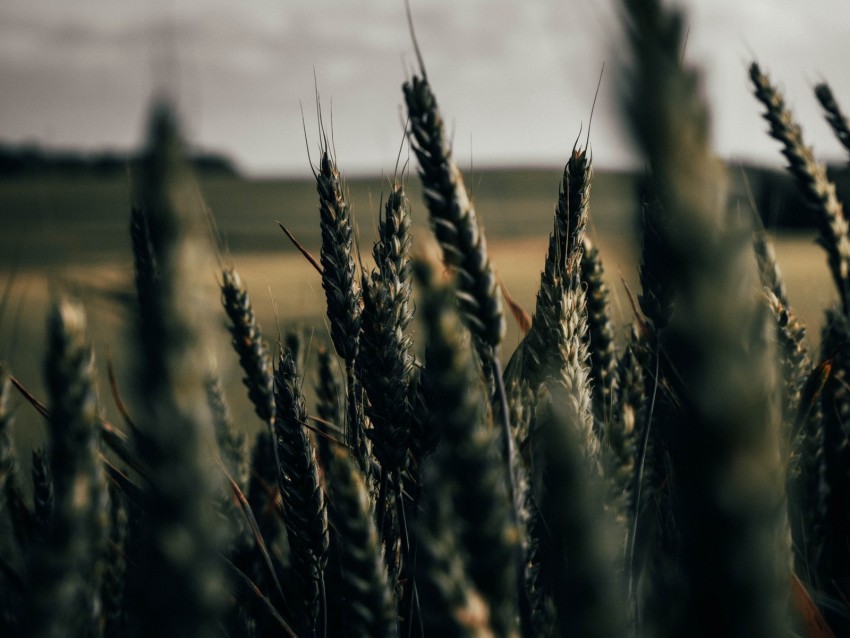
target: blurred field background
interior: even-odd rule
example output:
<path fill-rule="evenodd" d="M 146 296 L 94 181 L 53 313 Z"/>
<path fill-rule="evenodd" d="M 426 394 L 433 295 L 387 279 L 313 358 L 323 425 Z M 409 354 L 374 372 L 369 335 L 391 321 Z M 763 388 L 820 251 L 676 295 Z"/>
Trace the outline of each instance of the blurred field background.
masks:
<path fill-rule="evenodd" d="M 134 304 L 132 256 L 128 228 L 132 185 L 128 176 L 109 177 L 46 175 L 0 180 L 0 298 L 6 300 L 0 316 L 0 359 L 22 383 L 43 398 L 42 375 L 46 307 L 51 294 L 65 289 L 80 297 L 86 305 L 99 368 L 101 402 L 108 419 L 121 424 L 106 375 L 107 359 L 113 362 L 120 388 L 131 388 L 133 333 L 128 328 L 128 304 Z M 306 248 L 318 257 L 320 242 L 318 200 L 308 172 L 303 179 L 248 180 L 235 176 L 200 176 L 199 193 L 212 213 L 225 246 L 221 254 L 222 264 L 235 266 L 247 284 L 266 337 L 274 342 L 279 330 L 302 329 L 307 349 L 315 351 L 316 343 L 328 340 L 323 316 L 324 298 L 318 274 L 278 228 L 278 221 L 286 225 Z M 560 179 L 560 168 L 525 170 L 467 170 L 466 179 L 484 227 L 493 260 L 510 295 L 528 312 L 532 313 Z M 597 170 L 591 192 L 590 236 L 602 252 L 616 319 L 624 335 L 633 316 L 626 289 L 639 294 L 636 178 L 630 173 Z M 814 244 L 814 231 L 771 232 L 794 307 L 808 326 L 811 343 L 817 343 L 823 309 L 833 302 L 834 294 L 823 251 Z M 237 423 L 252 431 L 260 426 L 240 388 L 237 360 L 232 353 L 217 290 L 220 272 L 210 267 L 208 295 L 212 324 L 218 328 L 209 347 L 226 386 Z M 384 176 L 346 180 L 358 228 L 360 249 L 366 263 L 376 236 L 377 214 L 389 179 Z M 420 251 L 435 251 L 416 175 L 406 180 L 415 223 L 414 245 Z M 16 428 L 18 441 L 25 449 L 42 440 L 43 424 L 32 408 L 21 399 Z M 508 355 L 521 339 L 516 323 L 509 319 L 505 351 Z M 131 407 L 143 398 L 125 396 Z M 309 361 L 307 386 L 315 377 Z M 740 205 L 742 215 L 753 214 Z"/>

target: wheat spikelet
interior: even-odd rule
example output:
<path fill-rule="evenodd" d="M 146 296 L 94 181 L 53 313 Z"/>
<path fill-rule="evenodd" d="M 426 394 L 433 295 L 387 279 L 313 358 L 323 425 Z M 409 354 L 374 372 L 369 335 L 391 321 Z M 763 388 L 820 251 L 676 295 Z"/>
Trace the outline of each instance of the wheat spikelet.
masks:
<path fill-rule="evenodd" d="M 556 217 L 560 226 L 561 252 L 559 256 L 561 270 L 567 270 L 567 261 L 570 257 L 583 249 L 584 238 L 589 212 L 589 200 L 592 172 L 592 161 L 586 150 L 577 146 L 572 149 L 571 155 L 566 165 L 561 186 Z"/>
<path fill-rule="evenodd" d="M 45 450 L 41 449 L 32 451 L 33 516 L 34 534 L 43 540 L 52 520 L 54 507 L 54 486 L 53 479 L 50 469 L 50 461 Z"/>
<path fill-rule="evenodd" d="M 326 436 L 317 436 L 315 440 L 318 460 L 321 468 L 328 468 L 333 455 L 332 446 L 333 433 L 327 424 L 333 424 L 338 426 L 343 423 L 343 411 L 344 391 L 335 373 L 333 357 L 329 349 L 323 346 L 318 349 L 318 378 L 315 385 L 317 415 L 322 420 L 318 424 L 318 428 Z"/>
<path fill-rule="evenodd" d="M 608 450 L 606 474 L 611 480 L 611 486 L 614 494 L 615 508 L 618 504 L 622 520 L 630 529 L 633 522 L 632 515 L 636 507 L 635 500 L 635 483 L 637 449 L 639 440 L 638 435 L 640 427 L 645 421 L 646 395 L 645 377 L 642 365 L 635 351 L 638 346 L 632 341 L 626 347 L 618 363 L 617 377 L 620 381 L 616 389 L 615 410 L 606 433 L 606 441 Z"/>
<path fill-rule="evenodd" d="M 455 523 L 455 512 L 452 503 L 452 491 L 447 484 L 440 481 L 437 465 L 429 463 L 424 470 L 423 481 L 433 487 L 423 492 L 420 515 L 417 520 L 416 535 L 419 552 L 416 573 L 416 581 L 422 609 L 423 635 L 438 635 L 483 638 L 496 635 L 490 626 L 488 606 L 470 580 L 466 570 L 463 550 L 460 544 Z"/>
<path fill-rule="evenodd" d="M 364 284 L 363 330 L 361 337 L 363 348 L 360 364 L 363 387 L 369 400 L 366 406 L 366 412 L 373 427 L 367 433 L 373 445 L 373 451 L 383 470 L 391 473 L 403 468 L 406 462 L 410 415 L 411 411 L 405 379 L 411 375 L 412 358 L 409 354 L 410 340 L 401 332 L 393 318 L 394 306 L 387 289 L 382 285 L 379 277 L 375 277 L 371 285 Z"/>
<path fill-rule="evenodd" d="M 467 576 L 462 558 L 463 554 L 453 530 L 454 513 L 450 499 L 444 490 L 433 489 L 423 495 L 419 520 L 416 530 L 420 553 L 417 563 L 416 581 L 421 601 L 423 618 L 423 635 L 484 638 L 496 635 L 490 626 L 488 606 L 472 584 Z M 438 479 L 426 473 L 426 481 L 430 478 L 435 486 L 441 485 Z"/>
<path fill-rule="evenodd" d="M 557 320 L 548 336 L 548 342 L 554 346 L 554 352 L 550 352 L 548 366 L 549 376 L 543 378 L 550 382 L 557 381 L 565 387 L 570 398 L 569 403 L 571 424 L 581 433 L 582 448 L 588 462 L 597 471 L 601 471 L 601 457 L 599 433 L 593 418 L 587 342 L 587 315 L 584 290 L 577 273 L 581 252 L 572 254 L 565 277 L 566 281 L 560 286 L 561 297 L 557 302 Z"/>
<path fill-rule="evenodd" d="M 226 530 L 227 550 L 235 566 L 244 572 L 259 576 L 258 580 L 264 584 L 267 579 L 259 575 L 265 573 L 261 566 L 257 571 L 256 559 L 250 554 L 255 551 L 255 540 L 252 535 L 251 525 L 246 518 L 238 498 L 234 498 L 233 487 L 244 495 L 249 491 L 251 469 L 248 460 L 247 440 L 244 432 L 237 432 L 234 428 L 230 412 L 219 377 L 215 373 L 209 372 L 205 380 L 207 400 L 212 417 L 221 471 L 224 476 L 223 490 L 218 499 L 221 519 Z M 242 615 L 245 611 L 244 605 L 232 605 L 225 622 L 230 633 L 238 632 L 243 623 Z"/>
<path fill-rule="evenodd" d="M 270 433 L 261 430 L 256 437 L 251 453 L 249 486 L 247 495 L 251 508 L 264 532 L 263 536 L 269 542 L 273 539 L 273 535 L 268 530 L 273 529 L 277 511 L 279 507 L 279 500 L 277 492 L 277 477 L 278 471 L 273 439 Z"/>
<path fill-rule="evenodd" d="M 777 261 L 774 248 L 765 231 L 753 233 L 753 248 L 756 256 L 761 284 L 775 297 L 780 304 L 786 308 L 790 308 L 785 282 Z"/>
<path fill-rule="evenodd" d="M 850 528 L 846 506 L 847 482 L 843 471 L 835 469 L 847 466 L 845 448 L 847 439 L 844 430 L 845 415 L 850 410 L 847 393 L 841 382 L 847 375 L 847 361 L 841 350 L 847 342 L 846 320 L 842 320 L 836 312 L 829 312 L 822 343 L 829 344 L 830 351 L 823 350 L 827 359 L 837 352 L 832 363 L 832 374 L 826 383 L 822 397 L 824 454 L 821 461 L 818 440 L 820 436 L 816 422 L 809 421 L 807 428 L 812 439 L 804 442 L 808 468 L 806 496 L 815 500 L 807 504 L 813 507 L 813 527 L 808 530 L 813 536 L 809 550 L 816 554 L 818 550 L 817 522 L 824 515 L 833 524 L 824 541 L 824 550 L 819 562 L 821 567 L 817 580 L 821 583 L 830 583 L 841 592 L 850 591 L 850 554 L 838 539 L 847 539 Z M 814 216 L 819 230 L 818 242 L 827 252 L 829 266 L 841 300 L 841 312 L 847 317 L 850 304 L 850 240 L 842 205 L 836 196 L 834 184 L 829 180 L 824 165 L 815 161 L 811 148 L 805 146 L 800 126 L 796 123 L 781 94 L 770 82 L 757 64 L 752 63 L 750 73 L 756 96 L 766 108 L 765 119 L 769 122 L 771 136 L 782 142 L 789 169 Z M 837 111 L 830 111 L 828 96 L 821 90 L 818 96 L 827 111 L 831 126 L 840 128 L 841 122 L 836 116 Z M 823 463 L 828 494 L 824 494 L 819 478 L 821 462 Z M 824 497 L 828 498 L 825 513 L 819 506 Z"/>
<path fill-rule="evenodd" d="M 372 426 L 366 433 L 372 443 L 372 451 L 381 468 L 377 489 L 376 514 L 380 533 L 386 549 L 387 566 L 396 582 L 400 573 L 402 553 L 398 509 L 403 489 L 402 472 L 406 469 L 412 416 L 409 382 L 413 375 L 413 359 L 409 352 L 411 345 L 410 339 L 403 331 L 406 322 L 396 314 L 401 308 L 397 302 L 396 286 L 399 282 L 382 251 L 382 244 L 378 244 L 374 251 L 379 270 L 372 273 L 372 283 L 368 284 L 364 276 L 360 369 L 359 375 L 368 398 L 365 408 Z"/>
<path fill-rule="evenodd" d="M 588 347 L 590 358 L 590 375 L 593 386 L 594 413 L 602 431 L 613 416 L 613 406 L 617 382 L 617 358 L 614 327 L 610 319 L 609 292 L 604 280 L 604 271 L 599 250 L 585 237 L 580 271 L 582 282 L 586 289 L 586 298 L 588 322 Z"/>

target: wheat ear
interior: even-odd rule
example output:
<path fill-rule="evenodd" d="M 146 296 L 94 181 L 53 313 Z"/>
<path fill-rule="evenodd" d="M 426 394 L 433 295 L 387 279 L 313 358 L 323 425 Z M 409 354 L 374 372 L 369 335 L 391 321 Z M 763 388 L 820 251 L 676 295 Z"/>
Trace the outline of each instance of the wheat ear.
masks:
<path fill-rule="evenodd" d="M 432 383 L 431 394 L 437 400 L 430 406 L 433 420 L 440 425 L 443 444 L 431 461 L 438 467 L 442 482 L 452 484 L 456 529 L 467 558 L 467 571 L 476 589 L 489 604 L 492 628 L 499 635 L 511 635 L 517 631 L 514 625 L 517 611 L 517 562 L 519 534 L 512 515 L 513 508 L 505 475 L 509 470 L 500 454 L 499 432 L 488 419 L 493 417 L 486 408 L 488 404 L 469 346 L 463 342 L 461 324 L 446 305 L 450 290 L 436 285 L 433 275 L 424 264 L 417 264 L 418 273 L 424 284 L 423 317 L 433 349 L 428 374 Z"/>
<path fill-rule="evenodd" d="M 594 414 L 599 424 L 598 430 L 605 432 L 608 424 L 613 417 L 614 401 L 617 384 L 617 356 L 614 326 L 610 317 L 609 291 L 604 280 L 604 269 L 599 249 L 585 237 L 580 273 L 585 290 L 588 328 L 587 336 L 590 361 L 590 375 L 593 387 Z"/>
<path fill-rule="evenodd" d="M 387 638 L 398 636 L 398 626 L 392 591 L 388 580 L 372 506 L 364 477 L 349 454 L 343 448 L 336 448 L 328 470 L 330 490 L 329 501 L 329 517 L 334 533 L 342 576 L 342 590 L 346 595 L 345 617 L 347 632 L 353 636 L 371 636 Z"/>
<path fill-rule="evenodd" d="M 223 464 L 228 473 L 234 480 L 243 492 L 247 491 L 250 478 L 250 468 L 248 460 L 248 452 L 247 439 L 244 432 L 238 431 L 235 427 L 220 378 L 216 374 L 210 373 L 205 380 L 208 404 L 213 417 L 214 432 Z"/>
<path fill-rule="evenodd" d="M 698 73 L 680 63 L 684 32 L 682 15 L 656 1 L 624 0 L 634 64 L 628 79 L 630 90 L 626 101 L 634 134 L 649 163 L 663 214 L 659 220 L 661 247 L 678 267 L 664 275 L 677 291 L 674 311 L 658 341 L 681 412 L 672 427 L 669 447 L 675 475 L 674 515 L 681 530 L 680 560 L 685 584 L 680 616 L 673 607 L 665 623 L 675 635 L 692 635 L 717 633 L 760 636 L 781 635 L 788 631 L 790 548 L 779 458 L 779 411 L 775 359 L 765 310 L 752 293 L 758 282 L 745 231 L 730 226 L 725 215 L 725 173 L 710 149 L 708 112 L 700 91 Z"/>
<path fill-rule="evenodd" d="M 226 594 L 218 553 L 223 539 L 214 520 L 213 504 L 220 489 L 205 446 L 214 436 L 203 385 L 206 371 L 198 362 L 204 360 L 203 327 L 210 310 L 200 295 L 209 274 L 199 272 L 199 260 L 209 252 L 207 218 L 185 155 L 175 116 L 167 105 L 155 105 L 149 124 L 149 142 L 141 160 L 134 193 L 139 207 L 146 211 L 152 251 L 161 276 L 147 304 L 141 307 L 138 321 L 140 370 L 137 389 L 146 400 L 139 419 L 143 433 L 136 442 L 140 460 L 148 467 L 151 480 L 145 489 L 143 506 L 151 530 L 142 541 L 145 560 L 141 561 L 129 600 L 134 601 L 139 633 L 164 637 L 182 635 L 210 636 L 216 633 Z"/>
<path fill-rule="evenodd" d="M 363 428 L 361 393 L 355 367 L 358 354 L 361 328 L 361 291 L 358 287 L 354 257 L 353 224 L 341 176 L 334 158 L 330 153 L 325 139 L 319 166 L 315 172 L 316 182 L 320 203 L 320 224 L 322 236 L 320 259 L 322 270 L 322 284 L 325 294 L 332 341 L 336 352 L 345 361 L 347 402 L 346 415 L 346 427 L 347 443 L 353 447 L 364 471 L 371 469 Z"/>
<path fill-rule="evenodd" d="M 433 230 L 442 249 L 444 264 L 456 270 L 456 285 L 458 301 L 464 321 L 474 335 L 491 348 L 498 347 L 505 332 L 505 322 L 498 282 L 488 256 L 485 238 L 481 231 L 475 209 L 469 197 L 460 171 L 453 159 L 445 133 L 443 120 L 427 77 L 414 77 L 402 86 L 410 120 L 410 129 L 413 149 L 418 159 L 420 176 Z"/>
<path fill-rule="evenodd" d="M 850 463 L 850 438 L 845 425 L 850 417 L 850 392 L 847 385 L 850 367 L 846 347 L 850 340 L 850 322 L 841 310 L 833 309 L 827 311 L 821 339 L 822 358 L 831 360 L 831 373 L 825 383 L 821 397 L 823 420 L 823 459 L 826 487 L 826 507 L 821 518 L 826 521 L 828 526 L 824 531 L 823 550 L 817 565 L 817 582 L 831 591 L 846 592 L 847 580 L 850 576 L 850 555 L 846 540 L 850 535 L 850 508 L 847 503 L 847 496 L 850 492 L 850 482 L 846 470 Z M 813 438 L 808 444 L 815 445 L 817 440 Z M 816 448 L 811 458 L 816 459 Z"/>
<path fill-rule="evenodd" d="M 86 317 L 80 304 L 64 298 L 52 307 L 48 324 L 49 349 L 45 364 L 45 374 L 50 400 L 50 464 L 55 483 L 54 509 L 44 542 L 35 561 L 33 579 L 35 590 L 31 620 L 35 635 L 51 636 L 87 634 L 102 623 L 100 595 L 101 559 L 106 550 L 107 526 L 102 513 L 109 506 L 105 478 L 99 455 L 99 409 L 96 391 L 93 357 L 87 341 Z"/>
<path fill-rule="evenodd" d="M 623 598 L 616 585 L 618 573 L 610 532 L 605 523 L 598 474 L 592 470 L 581 450 L 583 435 L 576 426 L 569 390 L 557 381 L 538 390 L 538 407 L 532 433 L 539 443 L 536 465 L 540 468 L 535 487 L 541 522 L 534 530 L 540 551 L 544 552 L 549 582 L 543 585 L 543 591 L 552 603 L 543 598 L 540 612 L 547 620 L 546 605 L 551 604 L 555 612 L 555 622 L 560 635 L 605 636 L 623 635 L 625 630 Z"/>
<path fill-rule="evenodd" d="M 298 578 L 299 604 L 296 621 L 304 635 L 315 635 L 320 626 L 321 598 L 324 573 L 329 543 L 327 509 L 324 493 L 319 477 L 315 453 L 306 428 L 307 416 L 298 373 L 291 353 L 282 351 L 275 377 L 276 418 L 275 432 L 279 463 L 279 486 L 283 500 L 283 513 L 290 549 L 290 561 Z"/>
<path fill-rule="evenodd" d="M 363 332 L 361 336 L 362 346 L 361 350 L 362 382 L 369 400 L 367 413 L 374 428 L 369 432 L 374 452 L 384 471 L 394 473 L 406 466 L 412 408 L 410 400 L 410 386 L 413 375 L 414 360 L 410 352 L 412 345 L 410 337 L 404 333 L 412 318 L 412 309 L 410 305 L 411 284 L 410 247 L 410 209 L 401 183 L 396 183 L 390 193 L 379 228 L 380 240 L 373 249 L 377 270 L 372 273 L 371 284 L 364 286 Z"/>
<path fill-rule="evenodd" d="M 826 250 L 831 273 L 837 288 L 845 314 L 850 315 L 850 238 L 848 234 L 848 225 L 841 202 L 837 198 L 834 184 L 828 178 L 825 166 L 814 159 L 813 150 L 805 145 L 800 126 L 796 123 L 779 90 L 772 85 L 767 75 L 763 73 L 758 64 L 754 62 L 750 67 L 750 76 L 756 96 L 766 109 L 764 117 L 770 125 L 770 135 L 782 143 L 782 152 L 788 162 L 788 169 L 794 177 L 819 229 L 818 243 Z"/>
<path fill-rule="evenodd" d="M 536 306 L 530 330 L 509 362 L 505 374 L 506 383 L 519 382 L 533 389 L 565 372 L 575 377 L 570 383 L 576 389 L 581 385 L 583 398 L 589 393 L 587 315 L 584 292 L 579 279 L 582 259 L 584 236 L 589 212 L 588 208 L 592 166 L 586 151 L 575 146 L 563 171 L 548 247 L 536 300 Z M 525 445 L 528 433 L 515 428 L 515 434 L 521 446 Z M 588 413 L 588 433 L 593 435 L 592 413 Z M 592 449 L 598 447 L 589 437 L 588 443 Z M 580 340 L 570 346 L 568 342 L 574 338 Z M 571 370 L 566 370 L 566 365 L 575 365 Z"/>
<path fill-rule="evenodd" d="M 254 310 L 246 287 L 235 268 L 223 271 L 221 287 L 222 304 L 230 321 L 228 328 L 232 336 L 232 345 L 239 357 L 240 363 L 245 374 L 243 380 L 256 413 L 266 426 L 270 428 L 274 420 L 275 410 L 272 363 L 266 342 L 256 321 Z"/>
<path fill-rule="evenodd" d="M 839 141 L 849 153 L 850 151 L 850 124 L 835 99 L 831 89 L 827 83 L 819 83 L 815 88 L 815 93 L 817 98 L 825 112 L 824 114 L 834 133 Z"/>

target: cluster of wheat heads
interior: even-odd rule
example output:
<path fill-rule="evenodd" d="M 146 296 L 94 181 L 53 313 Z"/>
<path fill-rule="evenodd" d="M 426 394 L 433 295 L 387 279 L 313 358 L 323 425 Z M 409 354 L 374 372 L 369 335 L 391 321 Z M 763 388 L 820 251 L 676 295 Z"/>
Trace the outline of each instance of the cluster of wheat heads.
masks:
<path fill-rule="evenodd" d="M 272 347 L 258 326 L 246 286 L 232 266 L 220 273 L 222 304 L 249 398 L 264 428 L 251 447 L 229 411 L 221 380 L 202 363 L 210 313 L 197 303 L 199 260 L 208 230 L 171 111 L 160 107 L 153 113 L 149 145 L 138 170 L 130 227 L 135 258 L 138 414 L 121 407 L 122 427 L 105 422 L 98 403 L 84 309 L 65 297 L 51 308 L 45 371 L 48 402 L 29 399 L 50 423 L 47 448 L 32 455 L 32 500 L 25 495 L 10 434 L 12 377 L 0 367 L 0 628 L 2 635 L 103 636 L 830 636 L 850 632 L 850 400 L 848 227 L 835 193 L 778 92 L 755 64 L 750 71 L 757 95 L 816 221 L 841 303 L 827 314 L 820 356 L 811 354 L 793 312 L 769 242 L 726 212 L 723 168 L 711 152 L 698 74 L 682 64 L 683 18 L 654 2 L 623 0 L 632 52 L 625 111 L 653 178 L 644 203 L 640 293 L 626 343 L 618 348 L 599 251 L 586 236 L 593 169 L 588 148 L 574 147 L 564 168 L 532 321 L 504 371 L 499 364 L 505 321 L 500 292 L 479 221 L 453 156 L 425 70 L 403 85 L 411 143 L 444 267 L 411 258 L 411 210 L 402 181 L 393 182 L 382 210 L 372 270 L 359 266 L 351 212 L 335 157 L 324 139 L 315 172 L 323 243 L 316 265 L 326 297 L 331 348 L 320 349 L 311 382 L 304 347 L 292 334 Z M 847 145 L 848 125 L 827 87 L 816 90 L 838 138 Z M 423 339 L 418 349 L 411 338 L 414 307 L 419 309 Z M 308 410 L 303 383 L 315 383 L 316 404 Z"/>

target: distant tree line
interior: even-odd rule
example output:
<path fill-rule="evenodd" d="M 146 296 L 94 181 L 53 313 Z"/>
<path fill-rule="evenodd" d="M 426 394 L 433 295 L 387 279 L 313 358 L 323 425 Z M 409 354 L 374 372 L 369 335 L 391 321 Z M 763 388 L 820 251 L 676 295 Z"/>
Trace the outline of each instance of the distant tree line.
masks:
<path fill-rule="evenodd" d="M 733 204 L 743 211 L 750 211 L 753 204 L 766 227 L 789 228 L 806 228 L 814 226 L 814 219 L 788 171 L 750 164 L 732 164 L 729 168 L 733 186 Z M 850 167 L 846 164 L 834 164 L 827 167 L 828 175 L 835 185 L 839 200 L 846 202 L 850 201 Z"/>
<path fill-rule="evenodd" d="M 748 163 L 731 162 L 726 166 L 731 180 L 730 199 L 730 209 L 743 215 L 752 215 L 754 210 L 766 228 L 802 229 L 815 227 L 815 218 L 807 206 L 794 182 L 793 177 L 784 169 Z M 831 164 L 826 167 L 830 179 L 835 185 L 839 200 L 850 201 L 850 167 L 846 164 Z M 644 209 L 654 201 L 651 190 L 643 177 L 639 176 L 637 182 L 637 190 L 643 203 L 637 211 L 635 221 L 640 227 Z"/>
<path fill-rule="evenodd" d="M 137 154 L 114 151 L 88 152 L 73 150 L 61 150 L 44 148 L 36 144 L 13 145 L 0 143 L 0 179 L 14 177 L 37 176 L 47 174 L 84 175 L 108 177 L 123 173 L 138 160 Z M 225 155 L 207 152 L 194 152 L 189 156 L 194 167 L 199 173 L 238 176 L 239 172 L 232 160 Z"/>

